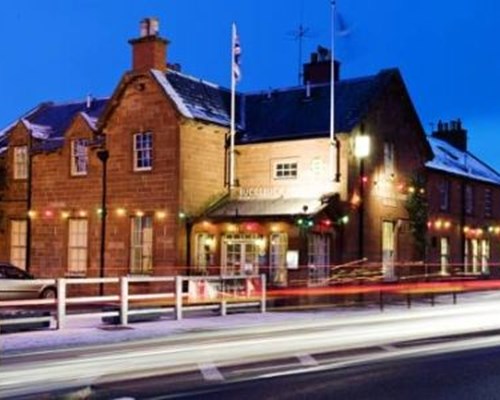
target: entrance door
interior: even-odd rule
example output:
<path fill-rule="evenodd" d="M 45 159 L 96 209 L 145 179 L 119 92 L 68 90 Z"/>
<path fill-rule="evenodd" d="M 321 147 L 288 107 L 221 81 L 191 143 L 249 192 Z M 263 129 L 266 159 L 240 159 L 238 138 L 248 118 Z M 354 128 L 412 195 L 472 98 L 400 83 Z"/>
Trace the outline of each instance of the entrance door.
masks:
<path fill-rule="evenodd" d="M 394 271 L 395 245 L 394 240 L 394 225 L 395 225 L 393 221 L 383 221 L 382 230 L 382 271 L 384 280 L 394 280 L 395 276 Z"/>
<path fill-rule="evenodd" d="M 222 249 L 222 273 L 225 275 L 229 275 L 258 274 L 259 239 L 260 240 L 258 235 L 232 234 L 223 236 Z"/>

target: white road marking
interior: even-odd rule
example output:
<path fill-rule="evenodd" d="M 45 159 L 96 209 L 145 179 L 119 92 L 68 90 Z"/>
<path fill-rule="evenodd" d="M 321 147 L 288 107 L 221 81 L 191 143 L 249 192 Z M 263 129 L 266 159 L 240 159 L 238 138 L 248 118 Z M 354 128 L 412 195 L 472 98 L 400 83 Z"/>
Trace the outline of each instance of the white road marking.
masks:
<path fill-rule="evenodd" d="M 317 360 L 309 354 L 300 354 L 296 356 L 299 360 L 302 365 L 307 366 L 318 366 L 319 364 Z"/>
<path fill-rule="evenodd" d="M 223 375 L 220 372 L 214 363 L 205 363 L 201 364 L 197 364 L 203 376 L 206 381 L 223 381 L 224 379 Z"/>
<path fill-rule="evenodd" d="M 383 349 L 384 350 L 389 351 L 389 352 L 398 350 L 398 348 L 392 345 L 383 345 L 379 347 Z"/>

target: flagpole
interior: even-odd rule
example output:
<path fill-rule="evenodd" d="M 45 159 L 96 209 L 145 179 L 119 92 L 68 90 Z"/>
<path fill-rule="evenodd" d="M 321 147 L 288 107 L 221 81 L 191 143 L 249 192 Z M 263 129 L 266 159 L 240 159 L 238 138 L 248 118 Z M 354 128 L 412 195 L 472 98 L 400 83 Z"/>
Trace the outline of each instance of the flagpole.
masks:
<path fill-rule="evenodd" d="M 331 180 L 335 182 L 340 182 L 340 171 L 338 170 L 339 166 L 336 159 L 339 157 L 338 150 L 339 152 L 338 140 L 335 134 L 335 14 L 336 0 L 330 0 L 331 8 L 331 14 L 330 19 L 331 31 L 330 36 L 331 34 L 330 73 L 330 147 L 330 164 Z"/>
<path fill-rule="evenodd" d="M 230 157 L 229 186 L 230 190 L 234 188 L 235 184 L 235 119 L 236 97 L 236 90 L 235 61 L 235 43 L 237 34 L 236 31 L 236 26 L 234 22 L 232 25 L 232 33 L 231 56 L 231 94 L 230 137 Z"/>
<path fill-rule="evenodd" d="M 336 143 L 335 128 L 335 57 L 334 37 L 335 33 L 335 14 L 336 0 L 331 0 L 331 40 L 330 81 L 330 144 L 329 149 L 331 180 L 334 181 L 338 181 L 340 175 L 338 170 L 335 158 Z"/>

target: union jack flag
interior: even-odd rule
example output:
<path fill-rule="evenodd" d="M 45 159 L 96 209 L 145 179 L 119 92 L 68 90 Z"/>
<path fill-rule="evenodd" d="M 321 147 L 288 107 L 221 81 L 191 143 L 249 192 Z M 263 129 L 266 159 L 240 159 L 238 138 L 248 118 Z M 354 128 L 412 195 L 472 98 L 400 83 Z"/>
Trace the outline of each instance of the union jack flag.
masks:
<path fill-rule="evenodd" d="M 237 25 L 233 24 L 233 39 L 232 37 L 233 49 L 232 47 L 233 60 L 232 65 L 233 75 L 236 81 L 239 81 L 241 78 L 241 69 L 240 67 L 241 49 L 239 37 L 237 33 L 236 26 Z"/>

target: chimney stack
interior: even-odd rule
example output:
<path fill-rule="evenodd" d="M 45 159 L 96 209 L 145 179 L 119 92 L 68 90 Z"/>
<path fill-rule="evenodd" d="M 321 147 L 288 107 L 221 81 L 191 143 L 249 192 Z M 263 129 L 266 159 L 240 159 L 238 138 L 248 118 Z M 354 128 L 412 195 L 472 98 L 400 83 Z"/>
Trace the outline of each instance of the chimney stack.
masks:
<path fill-rule="evenodd" d="M 169 41 L 159 36 L 159 19 L 152 17 L 143 19 L 140 23 L 140 37 L 138 38 L 129 40 L 129 42 L 132 46 L 132 70 L 138 72 L 153 69 L 164 71 L 167 69 L 167 48 Z"/>
<path fill-rule="evenodd" d="M 432 136 L 448 143 L 454 147 L 464 152 L 467 151 L 467 130 L 463 129 L 461 119 L 456 119 L 458 120 L 453 120 L 448 123 L 446 122 L 438 121 L 437 126 L 437 130 L 432 132 Z"/>
<path fill-rule="evenodd" d="M 312 53 L 310 62 L 304 65 L 303 70 L 304 86 L 308 82 L 311 84 L 330 83 L 331 71 L 331 51 L 324 47 L 318 45 L 317 51 Z M 334 62 L 334 80 L 336 83 L 339 79 L 340 72 L 340 63 L 336 59 Z"/>

